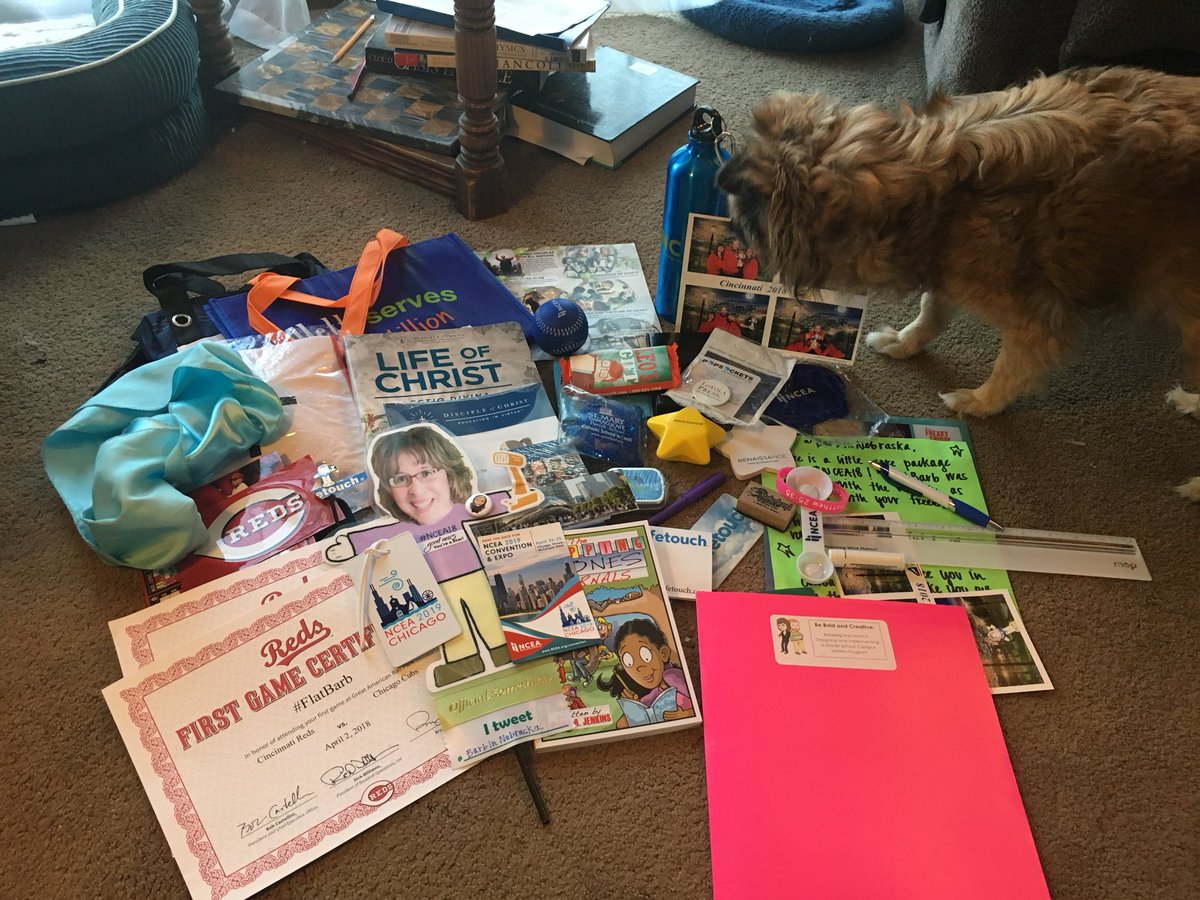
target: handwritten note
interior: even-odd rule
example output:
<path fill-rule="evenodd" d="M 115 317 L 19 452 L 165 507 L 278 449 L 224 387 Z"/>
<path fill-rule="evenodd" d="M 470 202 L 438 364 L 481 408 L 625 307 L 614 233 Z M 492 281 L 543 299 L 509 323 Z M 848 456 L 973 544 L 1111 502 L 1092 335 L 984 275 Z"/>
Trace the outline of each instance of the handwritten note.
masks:
<path fill-rule="evenodd" d="M 961 518 L 930 501 L 894 487 L 868 465 L 870 460 L 880 460 L 902 468 L 933 487 L 983 510 L 987 509 L 969 447 L 966 442 L 886 437 L 851 438 L 828 444 L 801 434 L 791 448 L 797 465 L 817 466 L 850 492 L 847 513 L 896 512 L 903 521 L 962 524 Z M 768 528 L 768 550 L 775 588 L 806 587 L 794 564 L 802 548 L 802 531 L 796 523 L 786 532 Z M 925 571 L 931 589 L 936 593 L 966 590 L 1012 590 L 1006 572 L 999 570 L 974 570 L 926 566 Z M 814 587 L 821 594 L 836 594 L 833 583 Z M 773 485 L 774 474 L 763 475 L 763 484 Z"/>

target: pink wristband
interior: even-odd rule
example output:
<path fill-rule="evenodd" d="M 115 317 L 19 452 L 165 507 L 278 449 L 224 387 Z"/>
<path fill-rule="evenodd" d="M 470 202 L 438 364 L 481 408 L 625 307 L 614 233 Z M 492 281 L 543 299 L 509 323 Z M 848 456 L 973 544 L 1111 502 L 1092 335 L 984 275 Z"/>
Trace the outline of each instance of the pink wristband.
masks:
<path fill-rule="evenodd" d="M 824 513 L 838 513 L 843 511 L 848 503 L 848 491 L 838 483 L 832 482 L 832 499 L 818 499 L 798 491 L 786 482 L 787 475 L 796 467 L 784 467 L 777 472 L 775 486 L 778 493 L 788 501 L 802 507 L 815 510 Z"/>

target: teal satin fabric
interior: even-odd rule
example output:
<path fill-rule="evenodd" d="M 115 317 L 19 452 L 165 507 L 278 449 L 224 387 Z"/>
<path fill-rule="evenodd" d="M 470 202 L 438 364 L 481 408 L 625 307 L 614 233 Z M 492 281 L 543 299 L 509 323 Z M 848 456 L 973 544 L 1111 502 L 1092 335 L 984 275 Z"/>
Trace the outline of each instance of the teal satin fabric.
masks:
<path fill-rule="evenodd" d="M 286 424 L 279 398 L 267 383 L 254 376 L 235 350 L 206 341 L 132 371 L 82 405 L 66 423 L 46 438 L 41 452 L 47 474 L 72 515 L 80 535 L 107 563 L 149 569 L 171 565 L 207 541 L 205 526 L 193 501 L 182 492 L 211 481 L 240 459 L 248 447 L 275 439 Z"/>

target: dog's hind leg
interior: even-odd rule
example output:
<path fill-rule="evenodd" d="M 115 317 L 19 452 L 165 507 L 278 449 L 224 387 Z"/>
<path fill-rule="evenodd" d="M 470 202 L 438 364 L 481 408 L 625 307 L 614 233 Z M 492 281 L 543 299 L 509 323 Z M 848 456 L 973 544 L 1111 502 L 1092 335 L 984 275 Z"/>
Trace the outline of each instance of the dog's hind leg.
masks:
<path fill-rule="evenodd" d="M 1190 387 L 1194 390 L 1200 390 L 1200 319 L 1186 318 L 1179 321 L 1187 377 Z M 1181 386 L 1177 386 L 1166 394 L 1166 403 L 1182 414 L 1189 414 L 1200 419 L 1200 394 L 1193 393 Z"/>
<path fill-rule="evenodd" d="M 1200 391 L 1200 319 L 1189 318 L 1179 322 L 1180 326 L 1185 360 L 1186 372 L 1190 387 Z M 1200 394 L 1190 392 L 1180 385 L 1169 391 L 1166 396 L 1167 404 L 1182 414 L 1189 414 L 1200 420 Z M 1174 489 L 1181 497 L 1200 503 L 1200 475 L 1179 485 Z"/>
<path fill-rule="evenodd" d="M 956 311 L 954 306 L 934 292 L 925 292 L 921 297 L 919 314 L 915 320 L 899 331 L 889 326 L 885 326 L 868 334 L 866 340 L 869 347 L 879 353 L 899 359 L 907 359 L 920 352 L 944 331 Z"/>
<path fill-rule="evenodd" d="M 988 379 L 978 388 L 953 390 L 939 395 L 948 407 L 958 413 L 985 417 L 1000 412 L 1016 399 L 1039 388 L 1046 375 L 1060 365 L 1072 347 L 1066 341 L 1038 327 L 1007 328 L 1002 334 L 1001 349 Z"/>

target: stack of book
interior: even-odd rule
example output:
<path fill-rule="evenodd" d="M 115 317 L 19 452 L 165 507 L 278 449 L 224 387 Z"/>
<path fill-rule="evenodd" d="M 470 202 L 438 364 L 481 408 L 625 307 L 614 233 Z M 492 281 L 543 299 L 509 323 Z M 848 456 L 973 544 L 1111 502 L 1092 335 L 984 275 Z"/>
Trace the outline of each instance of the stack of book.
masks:
<path fill-rule="evenodd" d="M 552 72 L 595 72 L 596 65 L 589 29 L 608 8 L 608 0 L 574 0 L 549 6 L 522 0 L 501 0 L 496 5 L 498 86 L 507 89 L 540 89 Z M 439 0 L 378 0 L 379 11 L 389 14 L 367 43 L 366 70 L 394 76 L 428 75 L 455 78 L 458 69 L 452 3 Z"/>

